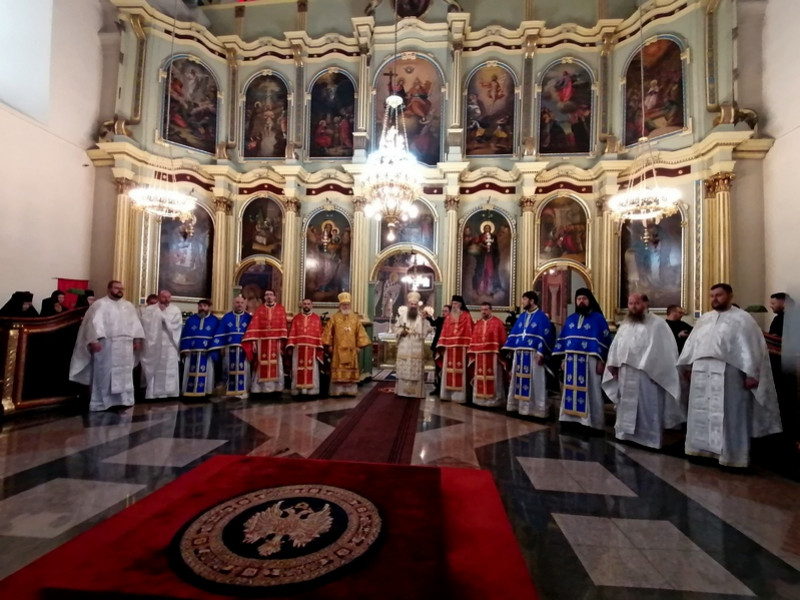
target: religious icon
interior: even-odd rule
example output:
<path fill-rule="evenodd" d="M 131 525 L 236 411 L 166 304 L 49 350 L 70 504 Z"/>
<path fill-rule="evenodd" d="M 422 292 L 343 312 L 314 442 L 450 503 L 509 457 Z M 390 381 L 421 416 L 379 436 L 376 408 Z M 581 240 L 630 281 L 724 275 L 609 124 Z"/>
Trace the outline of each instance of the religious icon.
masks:
<path fill-rule="evenodd" d="M 242 259 L 255 254 L 268 254 L 280 262 L 282 254 L 283 212 L 275 199 L 263 197 L 252 200 L 245 209 L 242 220 L 242 240 L 241 255 Z"/>
<path fill-rule="evenodd" d="M 466 118 L 466 154 L 471 156 L 490 155 L 509 155 L 513 153 L 516 119 L 515 108 L 515 81 L 511 70 L 502 65 L 487 65 L 476 70 L 470 78 L 467 87 Z"/>
<path fill-rule="evenodd" d="M 539 151 L 543 154 L 567 154 L 590 153 L 592 145 L 592 101 L 593 97 L 591 73 L 583 66 L 571 60 L 568 62 L 560 61 L 548 68 L 543 77 L 540 104 Z"/>
<path fill-rule="evenodd" d="M 196 59 L 182 58 L 174 58 L 167 68 L 169 76 L 165 84 L 164 99 L 163 126 L 165 140 L 208 153 L 214 153 L 216 146 L 218 106 L 217 102 L 218 86 L 211 72 Z"/>
<path fill-rule="evenodd" d="M 468 305 L 478 305 L 483 302 L 489 302 L 498 306 L 510 306 L 511 300 L 512 253 L 512 226 L 505 215 L 495 210 L 480 210 L 470 216 L 463 227 L 461 238 L 461 293 Z"/>
<path fill-rule="evenodd" d="M 282 271 L 272 264 L 251 259 L 251 262 L 245 261 L 248 265 L 238 274 L 237 281 L 240 292 L 245 299 L 247 312 L 252 314 L 263 302 L 264 292 L 271 289 L 275 294 L 278 302 L 282 302 Z"/>
<path fill-rule="evenodd" d="M 684 95 L 684 77 L 681 47 L 674 41 L 667 38 L 660 38 L 635 51 L 626 73 L 625 138 L 625 145 L 635 144 L 641 136 L 654 137 L 682 130 L 686 122 Z M 644 60 L 644 89 L 642 85 L 641 58 L 643 54 Z M 643 121 L 642 112 L 644 110 L 644 131 L 642 127 Z"/>
<path fill-rule="evenodd" d="M 426 202 L 415 200 L 414 205 L 418 211 L 418 217 L 404 222 L 400 222 L 397 227 L 394 242 L 387 239 L 389 231 L 388 225 L 382 220 L 380 226 L 381 234 L 380 249 L 382 250 L 394 244 L 412 244 L 422 246 L 435 253 L 434 243 L 435 219 L 432 209 Z"/>
<path fill-rule="evenodd" d="M 621 274 L 619 306 L 626 307 L 628 295 L 632 293 L 648 294 L 651 308 L 665 308 L 671 304 L 682 305 L 681 283 L 683 266 L 682 215 L 676 214 L 664 218 L 657 224 L 651 221 L 627 221 L 623 224 L 620 237 Z M 643 241 L 645 226 L 649 234 L 647 242 Z"/>
<path fill-rule="evenodd" d="M 539 237 L 539 263 L 543 263 L 553 259 L 572 260 L 582 264 L 586 264 L 587 235 L 587 213 L 579 202 L 573 198 L 567 197 L 558 197 L 550 200 L 543 207 L 540 214 Z"/>
<path fill-rule="evenodd" d="M 285 156 L 288 127 L 288 93 L 286 85 L 282 79 L 276 75 L 259 75 L 249 84 L 245 93 L 244 122 L 244 157 L 281 158 Z"/>
<path fill-rule="evenodd" d="M 330 69 L 318 77 L 311 88 L 310 119 L 308 130 L 310 133 L 309 158 L 344 158 L 353 156 L 353 133 L 355 109 L 355 89 L 352 79 L 344 73 Z"/>
<path fill-rule="evenodd" d="M 350 282 L 350 272 L 351 226 L 345 215 L 337 211 L 320 211 L 312 216 L 306 227 L 305 238 L 305 261 L 304 296 L 315 302 L 335 303 L 340 292 L 349 290 Z"/>
<path fill-rule="evenodd" d="M 385 322 L 397 317 L 399 307 L 405 305 L 407 294 L 411 291 L 420 292 L 421 300 L 425 306 L 435 306 L 435 273 L 425 257 L 413 252 L 397 252 L 384 258 L 378 266 L 376 283 L 373 295 L 373 303 L 375 322 Z M 409 277 L 409 271 L 413 266 L 413 277 Z"/>
<path fill-rule="evenodd" d="M 194 209 L 195 224 L 192 235 L 187 235 L 180 221 L 175 219 L 164 219 L 161 223 L 158 289 L 170 290 L 175 297 L 196 298 L 205 298 L 211 296 L 211 282 L 214 226 L 212 216 L 203 208 L 199 206 Z"/>
<path fill-rule="evenodd" d="M 386 98 L 393 93 L 403 98 L 405 108 L 403 112 L 407 134 L 409 149 L 421 164 L 435 166 L 441 159 L 441 143 L 442 77 L 434 63 L 416 54 L 413 58 L 402 57 L 395 59 L 384 66 L 376 81 L 374 138 L 376 145 L 382 130 Z"/>

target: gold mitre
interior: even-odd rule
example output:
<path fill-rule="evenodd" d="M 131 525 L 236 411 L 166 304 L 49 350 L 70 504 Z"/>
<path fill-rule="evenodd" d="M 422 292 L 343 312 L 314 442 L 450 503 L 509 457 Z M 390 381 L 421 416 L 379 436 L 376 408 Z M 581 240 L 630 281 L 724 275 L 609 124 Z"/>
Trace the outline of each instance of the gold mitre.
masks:
<path fill-rule="evenodd" d="M 407 294 L 407 300 L 408 302 L 419 303 L 421 296 L 418 292 L 413 291 Z"/>
<path fill-rule="evenodd" d="M 339 304 L 350 303 L 351 303 L 351 294 L 347 292 L 343 292 L 338 295 L 338 300 Z"/>

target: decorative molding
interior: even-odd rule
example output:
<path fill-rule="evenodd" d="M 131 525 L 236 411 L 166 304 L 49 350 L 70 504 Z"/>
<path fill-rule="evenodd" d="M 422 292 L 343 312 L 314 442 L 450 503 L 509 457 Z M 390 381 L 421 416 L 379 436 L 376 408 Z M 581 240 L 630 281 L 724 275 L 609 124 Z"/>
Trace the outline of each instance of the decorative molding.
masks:
<path fill-rule="evenodd" d="M 523 213 L 530 212 L 534 212 L 536 207 L 536 198 L 532 196 L 527 196 L 522 198 L 521 198 L 519 203 Z"/>
<path fill-rule="evenodd" d="M 444 202 L 446 211 L 457 211 L 460 201 L 460 196 L 456 195 L 447 195 Z"/>

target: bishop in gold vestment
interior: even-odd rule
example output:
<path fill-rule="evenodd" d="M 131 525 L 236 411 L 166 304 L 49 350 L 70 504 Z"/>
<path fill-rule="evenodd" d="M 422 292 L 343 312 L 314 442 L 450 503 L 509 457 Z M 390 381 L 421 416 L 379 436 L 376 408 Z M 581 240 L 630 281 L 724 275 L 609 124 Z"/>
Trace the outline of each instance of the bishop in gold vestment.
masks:
<path fill-rule="evenodd" d="M 351 297 L 349 293 L 345 292 L 338 295 L 339 305 L 339 311 L 333 315 L 327 323 L 322 336 L 322 343 L 331 354 L 331 375 L 330 396 L 357 395 L 357 386 L 360 379 L 360 371 L 358 357 L 358 350 L 367 346 L 371 343 L 358 315 L 351 312 Z"/>

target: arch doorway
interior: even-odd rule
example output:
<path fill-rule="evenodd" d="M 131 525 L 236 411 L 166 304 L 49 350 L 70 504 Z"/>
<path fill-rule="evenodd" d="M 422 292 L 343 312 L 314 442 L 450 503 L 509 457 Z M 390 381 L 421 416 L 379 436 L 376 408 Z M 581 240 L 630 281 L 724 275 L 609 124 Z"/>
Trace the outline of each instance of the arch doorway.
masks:
<path fill-rule="evenodd" d="M 568 316 L 575 312 L 574 299 L 575 291 L 583 287 L 592 289 L 590 278 L 586 272 L 573 265 L 557 264 L 552 264 L 542 269 L 536 278 L 534 284 L 534 290 L 539 295 L 541 307 L 559 330 Z"/>

